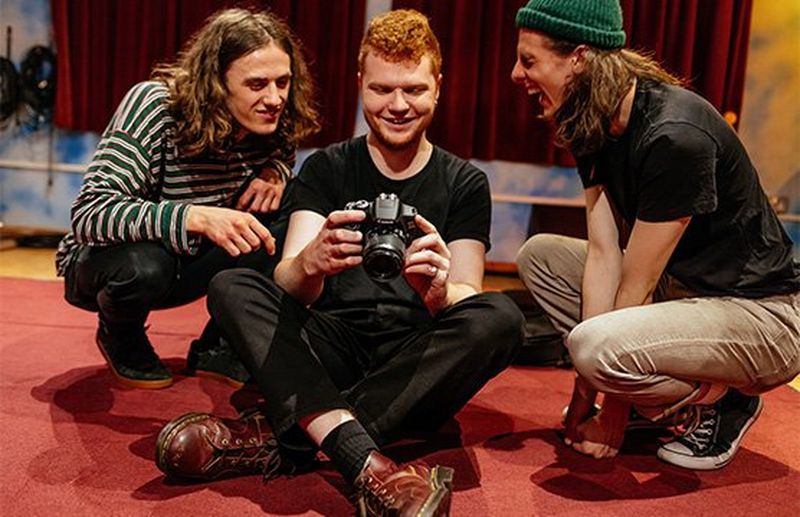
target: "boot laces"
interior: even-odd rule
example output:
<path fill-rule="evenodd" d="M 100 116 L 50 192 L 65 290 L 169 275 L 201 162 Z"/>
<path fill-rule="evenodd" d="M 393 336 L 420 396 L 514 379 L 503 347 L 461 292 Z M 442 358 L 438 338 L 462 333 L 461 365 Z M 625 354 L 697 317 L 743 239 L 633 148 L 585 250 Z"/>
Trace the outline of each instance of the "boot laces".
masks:
<path fill-rule="evenodd" d="M 282 462 L 277 439 L 263 429 L 264 418 L 255 407 L 240 413 L 240 419 L 253 422 L 256 428 L 256 436 L 251 436 L 246 442 L 238 438 L 231 443 L 226 438 L 222 442 L 224 449 L 220 459 L 232 468 L 243 467 L 249 470 L 258 468 L 262 471 L 264 481 L 277 477 L 280 473 Z"/>
<path fill-rule="evenodd" d="M 383 482 L 372 476 L 367 476 L 365 480 L 360 482 L 360 494 L 366 504 L 369 515 L 390 515 L 396 501 L 395 497 Z"/>
<path fill-rule="evenodd" d="M 222 462 L 229 467 L 238 470 L 253 470 L 260 469 L 265 481 L 278 476 L 282 464 L 277 442 L 274 438 L 270 438 L 260 444 L 252 438 L 250 444 L 243 446 L 236 442 L 232 448 L 225 440 L 222 444 L 224 448 L 218 459 L 207 467 L 210 468 L 214 463 Z"/>

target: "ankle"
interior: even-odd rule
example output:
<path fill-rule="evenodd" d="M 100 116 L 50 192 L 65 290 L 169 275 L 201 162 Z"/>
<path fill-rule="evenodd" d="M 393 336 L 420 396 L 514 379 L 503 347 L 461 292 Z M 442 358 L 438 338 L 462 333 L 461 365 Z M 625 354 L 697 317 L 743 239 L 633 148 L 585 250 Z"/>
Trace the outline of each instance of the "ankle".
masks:
<path fill-rule="evenodd" d="M 368 464 L 371 453 L 376 452 L 378 448 L 374 441 L 357 420 L 349 420 L 330 431 L 319 446 L 323 452 L 331 459 L 348 483 L 353 484 Z"/>

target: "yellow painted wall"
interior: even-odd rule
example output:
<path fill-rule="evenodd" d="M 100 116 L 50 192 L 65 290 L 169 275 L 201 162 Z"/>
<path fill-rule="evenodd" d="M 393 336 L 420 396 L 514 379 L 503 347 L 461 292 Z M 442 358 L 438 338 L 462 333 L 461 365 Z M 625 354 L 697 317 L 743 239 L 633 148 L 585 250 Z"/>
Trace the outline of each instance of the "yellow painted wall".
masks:
<path fill-rule="evenodd" d="M 754 0 L 753 5 L 751 33 L 740 127 L 740 134 L 759 173 L 762 184 L 769 193 L 789 197 L 790 212 L 800 213 L 800 0 Z"/>

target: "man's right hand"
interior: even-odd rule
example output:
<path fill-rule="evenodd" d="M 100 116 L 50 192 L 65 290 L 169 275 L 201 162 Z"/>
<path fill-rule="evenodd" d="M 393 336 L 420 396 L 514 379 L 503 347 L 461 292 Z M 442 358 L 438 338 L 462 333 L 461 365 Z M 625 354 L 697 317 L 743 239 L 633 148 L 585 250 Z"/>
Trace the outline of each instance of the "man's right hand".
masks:
<path fill-rule="evenodd" d="M 258 249 L 263 244 L 267 252 L 271 255 L 275 253 L 275 240 L 267 228 L 260 223 L 252 214 L 222 207 L 193 205 L 188 209 L 186 226 L 188 232 L 204 235 L 218 246 L 224 249 L 232 256 L 238 256 L 244 253 L 249 253 Z"/>
<path fill-rule="evenodd" d="M 365 219 L 365 213 L 360 210 L 338 211 L 331 212 L 325 219 L 321 214 L 308 210 L 301 210 L 291 213 L 283 251 L 283 259 L 277 265 L 274 272 L 275 282 L 294 298 L 310 306 L 322 293 L 326 277 L 356 266 L 361 263 L 362 237 L 361 232 L 347 228 L 347 225 L 354 225 Z"/>
<path fill-rule="evenodd" d="M 362 235 L 360 231 L 350 229 L 345 226 L 358 223 L 364 220 L 366 214 L 360 210 L 343 210 L 331 212 L 322 227 L 314 238 L 310 240 L 297 257 L 302 265 L 303 272 L 310 277 L 326 277 L 356 266 L 361 263 Z"/>

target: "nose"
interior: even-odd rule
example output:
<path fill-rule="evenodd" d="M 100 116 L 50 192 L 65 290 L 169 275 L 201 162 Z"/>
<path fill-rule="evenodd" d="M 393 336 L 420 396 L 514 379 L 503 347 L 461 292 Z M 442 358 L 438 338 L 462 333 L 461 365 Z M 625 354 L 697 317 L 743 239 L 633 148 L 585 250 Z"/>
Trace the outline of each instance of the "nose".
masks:
<path fill-rule="evenodd" d="M 262 102 L 267 106 L 278 106 L 284 101 L 280 96 L 279 91 L 277 87 L 274 83 L 269 83 L 263 91 Z"/>
<path fill-rule="evenodd" d="M 519 59 L 515 63 L 514 68 L 513 66 L 511 73 L 511 78 L 513 82 L 520 84 L 524 81 L 524 75 Z"/>
<path fill-rule="evenodd" d="M 393 93 L 389 105 L 389 109 L 392 111 L 405 111 L 409 109 L 409 105 L 401 89 L 397 88 Z"/>

